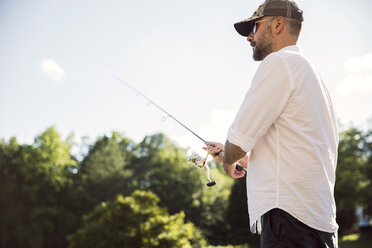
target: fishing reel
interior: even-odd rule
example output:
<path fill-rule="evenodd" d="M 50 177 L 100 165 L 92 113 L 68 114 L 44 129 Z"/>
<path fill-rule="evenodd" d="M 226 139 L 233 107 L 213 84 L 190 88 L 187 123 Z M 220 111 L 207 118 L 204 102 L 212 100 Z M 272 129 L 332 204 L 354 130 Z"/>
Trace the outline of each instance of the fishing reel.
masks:
<path fill-rule="evenodd" d="M 206 173 L 208 181 L 208 182 L 206 185 L 209 187 L 216 185 L 216 183 L 215 181 L 211 181 L 209 174 L 209 168 L 207 164 L 206 163 L 209 153 L 207 155 L 204 159 L 197 153 L 193 153 L 189 158 L 189 162 L 190 162 L 199 167 L 200 168 L 204 168 L 206 169 Z"/>

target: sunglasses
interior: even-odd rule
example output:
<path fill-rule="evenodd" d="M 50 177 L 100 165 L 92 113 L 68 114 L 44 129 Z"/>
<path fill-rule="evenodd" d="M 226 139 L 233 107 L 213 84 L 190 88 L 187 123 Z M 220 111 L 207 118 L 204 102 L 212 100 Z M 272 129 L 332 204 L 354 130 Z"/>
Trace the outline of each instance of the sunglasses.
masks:
<path fill-rule="evenodd" d="M 252 33 L 255 34 L 257 32 L 258 28 L 258 23 L 270 21 L 272 21 L 272 19 L 264 19 L 266 20 L 262 20 L 254 22 L 252 29 Z"/>

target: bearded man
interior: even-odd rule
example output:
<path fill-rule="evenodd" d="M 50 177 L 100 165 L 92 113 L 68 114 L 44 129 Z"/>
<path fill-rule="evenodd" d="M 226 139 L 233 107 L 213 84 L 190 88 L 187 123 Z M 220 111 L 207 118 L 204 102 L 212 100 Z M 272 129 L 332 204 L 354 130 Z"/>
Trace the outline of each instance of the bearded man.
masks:
<path fill-rule="evenodd" d="M 207 142 L 208 147 L 203 147 L 214 155 L 214 159 L 221 162 L 227 174 L 235 178 L 243 177 L 246 171 L 237 169 L 237 162 L 247 169 L 247 190 L 250 225 L 252 232 L 261 232 L 261 247 L 289 247 L 302 248 L 337 247 L 337 235 L 336 210 L 334 196 L 335 173 L 337 161 L 338 133 L 336 120 L 330 96 L 319 74 L 311 63 L 296 45 L 301 30 L 303 19 L 303 12 L 293 0 L 267 0 L 254 12 L 253 16 L 234 25 L 237 32 L 246 37 L 253 50 L 253 60 L 261 62 L 237 114 L 228 131 L 225 145 L 215 142 Z"/>

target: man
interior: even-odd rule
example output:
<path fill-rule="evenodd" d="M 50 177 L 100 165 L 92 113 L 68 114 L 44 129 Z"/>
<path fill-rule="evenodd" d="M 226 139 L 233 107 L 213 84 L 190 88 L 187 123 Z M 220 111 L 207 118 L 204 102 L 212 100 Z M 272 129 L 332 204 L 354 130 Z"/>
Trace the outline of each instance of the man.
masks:
<path fill-rule="evenodd" d="M 337 125 L 330 96 L 318 73 L 296 45 L 303 20 L 303 12 L 293 0 L 267 0 L 254 12 L 253 16 L 234 25 L 238 33 L 246 37 L 253 49 L 253 60 L 262 61 L 234 121 L 229 128 L 225 145 L 214 142 L 207 142 L 208 147 L 204 148 L 212 154 L 217 161 L 221 161 L 227 174 L 235 178 L 243 177 L 246 172 L 235 169 L 237 162 L 247 169 L 247 190 L 251 232 L 261 231 L 261 247 L 337 247 L 337 232 L 338 226 L 335 219 L 335 203 L 333 194 L 334 190 L 338 140 Z"/>

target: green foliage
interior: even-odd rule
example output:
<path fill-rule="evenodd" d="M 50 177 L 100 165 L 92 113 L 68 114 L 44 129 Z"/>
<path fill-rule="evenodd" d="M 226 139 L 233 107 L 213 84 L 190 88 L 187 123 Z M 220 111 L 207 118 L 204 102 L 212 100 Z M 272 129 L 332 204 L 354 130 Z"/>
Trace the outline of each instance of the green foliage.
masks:
<path fill-rule="evenodd" d="M 67 141 L 62 141 L 60 136 L 54 127 L 51 127 L 35 139 L 35 143 L 31 145 L 19 145 L 14 137 L 7 143 L 1 140 L 0 147 L 0 204 L 1 208 L 0 231 L 3 247 L 59 247 L 61 238 L 69 228 L 69 220 L 72 215 L 67 211 L 62 203 L 63 200 L 69 201 L 64 189 L 68 187 L 72 184 L 72 179 L 69 175 L 69 169 L 77 165 L 76 161 L 72 159 L 70 154 L 71 144 Z"/>
<path fill-rule="evenodd" d="M 364 198 L 363 190 L 366 184 L 365 176 L 363 172 L 366 161 L 366 156 L 364 148 L 365 142 L 365 137 L 361 130 L 354 128 L 350 128 L 340 134 L 340 140 L 338 152 L 338 161 L 336 173 L 335 195 L 337 210 L 337 221 L 340 227 L 339 232 L 340 236 L 350 233 L 356 230 L 357 219 L 355 211 L 357 205 L 361 204 L 363 196 Z"/>
<path fill-rule="evenodd" d="M 362 200 L 362 204 L 364 211 L 366 215 L 372 216 L 372 129 L 370 129 L 366 134 L 364 139 L 365 143 L 364 145 L 365 151 L 366 157 L 367 155 L 367 160 L 364 166 L 363 170 L 363 174 L 364 174 L 366 178 L 366 182 L 364 184 L 364 188 L 362 192 L 363 197 Z"/>
<path fill-rule="evenodd" d="M 137 188 L 154 192 L 160 199 L 160 204 L 167 207 L 171 214 L 184 211 L 186 215 L 186 218 L 202 229 L 204 234 L 212 244 L 219 240 L 218 235 L 224 235 L 223 230 L 224 214 L 227 208 L 230 190 L 233 180 L 228 177 L 217 169 L 211 169 L 211 178 L 217 182 L 216 186 L 210 188 L 206 186 L 207 181 L 205 169 L 200 169 L 187 162 L 186 152 L 173 144 L 162 134 L 158 134 L 151 136 L 147 136 L 139 145 L 136 152 L 139 156 L 132 161 L 127 168 L 133 170 L 133 176 L 131 179 L 130 188 L 135 189 Z"/>
<path fill-rule="evenodd" d="M 229 205 L 226 214 L 225 221 L 228 226 L 228 231 L 229 235 L 225 239 L 228 244 L 235 244 L 233 245 L 242 244 L 246 244 L 247 242 L 252 245 L 249 247 L 259 247 L 259 235 L 250 233 L 250 231 L 247 201 L 246 182 L 246 177 L 244 177 L 236 180 L 232 188 L 230 197 L 229 201 Z"/>
<path fill-rule="evenodd" d="M 204 247 L 205 243 L 200 234 L 199 230 L 190 223 L 184 223 L 184 212 L 170 216 L 165 209 L 158 207 L 159 198 L 151 192 L 141 191 L 135 191 L 130 197 L 124 197 L 119 195 L 115 201 L 104 203 L 97 207 L 88 215 L 84 217 L 84 226 L 68 238 L 70 244 L 69 248 L 100 247 Z"/>
<path fill-rule="evenodd" d="M 22 239 L 21 233 L 17 232 L 17 224 L 22 222 L 21 216 L 24 206 L 18 201 L 20 199 L 16 184 L 17 178 L 19 177 L 16 168 L 16 164 L 18 164 L 21 151 L 21 147 L 15 138 L 11 138 L 7 144 L 4 140 L 0 140 L 0 203 L 1 209 L 0 214 L 0 236 L 2 244 L 14 244 L 18 243 L 18 240 Z"/>
<path fill-rule="evenodd" d="M 372 237 L 371 233 L 365 235 L 357 234 L 353 234 L 342 237 L 339 241 L 339 248 L 370 248 L 372 245 Z"/>
<path fill-rule="evenodd" d="M 131 177 L 132 175 L 131 171 L 125 168 L 128 163 L 131 159 L 133 155 L 131 151 L 135 145 L 130 139 L 124 137 L 117 132 L 113 132 L 111 137 L 106 136 L 99 138 L 91 148 L 86 156 L 81 163 L 76 182 L 76 187 L 85 192 L 83 199 L 86 203 L 80 213 L 82 214 L 92 210 L 94 206 L 103 201 L 114 199 L 117 194 L 122 193 L 130 193 L 127 189 L 127 179 Z"/>
<path fill-rule="evenodd" d="M 35 139 L 35 143 L 32 147 L 36 154 L 39 160 L 41 167 L 47 168 L 53 170 L 55 175 L 59 177 L 54 179 L 59 180 L 63 180 L 60 175 L 64 173 L 64 169 L 68 166 L 76 166 L 76 161 L 72 159 L 70 153 L 72 145 L 69 140 L 69 138 L 65 141 L 61 141 L 61 136 L 56 130 L 55 126 L 52 126 Z"/>
<path fill-rule="evenodd" d="M 210 169 L 211 179 L 216 181 L 216 185 L 212 187 L 205 187 L 206 181 L 205 173 L 202 169 L 202 176 L 199 180 L 203 183 L 199 191 L 194 193 L 194 204 L 190 216 L 190 220 L 198 225 L 203 231 L 203 233 L 210 243 L 215 245 L 220 244 L 226 244 L 227 231 L 226 224 L 226 211 L 228 207 L 231 190 L 234 180 L 226 175 L 225 173 L 216 168 Z"/>
<path fill-rule="evenodd" d="M 62 140 L 55 127 L 51 127 L 36 138 L 32 145 L 20 145 L 14 137 L 8 141 L 0 140 L 0 242 L 2 246 L 14 248 L 23 247 L 68 247 L 66 237 L 70 234 L 70 247 L 99 247 L 100 237 L 106 247 L 118 247 L 117 243 L 131 239 L 129 247 L 180 247 L 184 246 L 201 247 L 205 245 L 204 236 L 210 245 L 238 245 L 256 247 L 258 242 L 257 235 L 253 236 L 249 233 L 245 184 L 245 179 L 235 180 L 228 177 L 218 163 L 209 163 L 211 179 L 217 182 L 216 186 L 207 187 L 206 171 L 187 162 L 186 151 L 176 146 L 162 134 L 147 136 L 138 144 L 116 132 L 109 136 L 100 137 L 89 147 L 89 151 L 79 163 L 71 155 L 72 137 Z M 364 132 L 355 128 L 350 128 L 341 133 L 336 174 L 335 196 L 337 205 L 337 220 L 340 226 L 340 236 L 354 231 L 356 226 L 355 206 L 361 205 L 366 213 L 372 214 L 372 131 Z M 124 198 L 120 195 L 131 195 Z"/>

